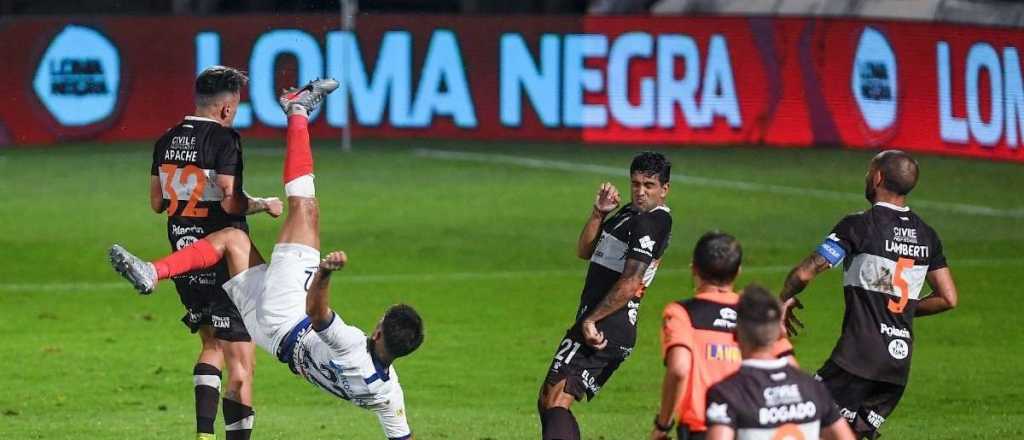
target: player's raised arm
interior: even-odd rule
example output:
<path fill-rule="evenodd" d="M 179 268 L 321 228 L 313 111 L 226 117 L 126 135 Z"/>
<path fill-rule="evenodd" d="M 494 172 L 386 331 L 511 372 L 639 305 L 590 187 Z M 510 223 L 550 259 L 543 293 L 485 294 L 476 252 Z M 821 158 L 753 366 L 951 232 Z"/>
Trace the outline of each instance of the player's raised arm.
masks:
<path fill-rule="evenodd" d="M 278 198 L 274 197 L 265 198 L 253 197 L 242 191 L 236 191 L 235 184 L 235 177 L 230 175 L 218 175 L 216 179 L 216 184 L 224 194 L 221 205 L 225 212 L 236 215 L 249 215 L 264 212 L 275 218 L 281 215 L 283 208 L 283 204 Z"/>
<path fill-rule="evenodd" d="M 331 274 L 335 271 L 340 270 L 347 262 L 347 255 L 341 251 L 334 251 L 327 255 L 322 261 L 310 284 L 306 299 L 306 312 L 312 322 L 314 329 L 323 330 L 332 323 L 333 313 L 329 305 L 329 285 Z"/>
<path fill-rule="evenodd" d="M 601 231 L 601 225 L 605 217 L 619 205 L 620 197 L 618 190 L 609 182 L 605 182 L 600 187 L 595 198 L 595 202 L 590 216 L 584 226 L 578 239 L 577 256 L 582 259 L 587 260 L 591 258 L 595 250 Z"/>

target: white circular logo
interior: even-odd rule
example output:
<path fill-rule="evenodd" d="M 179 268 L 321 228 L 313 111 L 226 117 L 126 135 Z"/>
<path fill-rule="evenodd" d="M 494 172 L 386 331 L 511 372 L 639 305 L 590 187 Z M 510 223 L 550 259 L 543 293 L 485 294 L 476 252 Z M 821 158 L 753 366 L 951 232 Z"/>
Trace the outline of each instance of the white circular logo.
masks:
<path fill-rule="evenodd" d="M 176 249 L 180 250 L 188 246 L 193 244 L 199 240 L 196 237 L 187 235 L 180 238 L 175 244 Z"/>
<path fill-rule="evenodd" d="M 888 346 L 888 350 L 891 356 L 896 359 L 905 359 L 909 354 L 909 348 L 907 344 L 904 340 L 900 339 L 895 339 L 890 342 Z"/>
<path fill-rule="evenodd" d="M 898 96 L 897 63 L 895 54 L 884 34 L 871 27 L 866 27 L 861 34 L 855 56 L 851 78 L 852 93 L 865 123 L 871 130 L 880 131 L 890 128 L 895 122 L 897 114 Z"/>
<path fill-rule="evenodd" d="M 42 103 L 62 126 L 84 126 L 100 122 L 113 114 L 117 104 L 120 82 L 120 57 L 116 46 L 105 36 L 96 30 L 85 26 L 68 25 L 51 41 L 37 67 L 33 81 L 33 88 Z"/>

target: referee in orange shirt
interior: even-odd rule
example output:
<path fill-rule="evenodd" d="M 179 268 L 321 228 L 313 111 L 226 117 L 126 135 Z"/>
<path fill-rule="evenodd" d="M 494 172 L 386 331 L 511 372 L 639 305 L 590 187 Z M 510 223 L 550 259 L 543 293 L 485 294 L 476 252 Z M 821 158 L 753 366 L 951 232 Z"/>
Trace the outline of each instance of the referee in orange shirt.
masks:
<path fill-rule="evenodd" d="M 735 335 L 738 295 L 734 290 L 734 282 L 740 271 L 742 252 L 741 244 L 731 235 L 719 232 L 708 232 L 701 237 L 694 248 L 691 266 L 696 291 L 693 298 L 668 304 L 663 312 L 662 350 L 666 371 L 663 381 L 661 404 L 650 436 L 652 440 L 667 440 L 675 422 L 679 422 L 677 433 L 680 440 L 704 440 L 707 429 L 705 418 L 706 395 L 708 388 L 739 370 L 742 358 Z M 792 347 L 787 339 L 781 338 L 772 349 L 777 357 L 787 357 L 795 364 Z"/>

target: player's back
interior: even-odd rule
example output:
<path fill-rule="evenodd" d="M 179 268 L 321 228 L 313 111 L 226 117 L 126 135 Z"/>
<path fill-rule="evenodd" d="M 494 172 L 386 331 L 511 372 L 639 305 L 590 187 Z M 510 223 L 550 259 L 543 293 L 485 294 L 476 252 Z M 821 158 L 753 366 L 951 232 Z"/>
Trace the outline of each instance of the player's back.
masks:
<path fill-rule="evenodd" d="M 167 213 L 174 223 L 184 227 L 192 225 L 209 225 L 220 226 L 235 223 L 245 224 L 244 216 L 227 214 L 219 203 L 225 198 L 222 189 L 216 184 L 217 176 L 222 175 L 234 176 L 234 189 L 240 194 L 242 187 L 242 163 L 240 137 L 235 131 L 211 119 L 189 116 L 168 131 L 155 143 L 151 172 L 153 176 L 159 176 L 163 197 L 167 206 Z"/>
<path fill-rule="evenodd" d="M 844 287 L 846 307 L 843 323 L 843 332 L 830 358 L 842 368 L 861 377 L 904 385 L 908 376 L 913 345 L 913 331 L 912 322 L 928 272 L 947 266 L 939 237 L 932 228 L 908 208 L 878 202 L 870 210 L 848 216 L 839 223 L 822 246 L 825 252 L 837 252 L 844 257 Z"/>
<path fill-rule="evenodd" d="M 768 440 L 784 438 L 818 439 L 822 428 L 830 425 L 840 418 L 839 411 L 824 386 L 797 368 L 791 366 L 783 359 L 770 360 L 744 360 L 738 372 L 712 387 L 708 392 L 707 420 L 709 425 L 728 425 L 736 431 L 736 440 Z"/>

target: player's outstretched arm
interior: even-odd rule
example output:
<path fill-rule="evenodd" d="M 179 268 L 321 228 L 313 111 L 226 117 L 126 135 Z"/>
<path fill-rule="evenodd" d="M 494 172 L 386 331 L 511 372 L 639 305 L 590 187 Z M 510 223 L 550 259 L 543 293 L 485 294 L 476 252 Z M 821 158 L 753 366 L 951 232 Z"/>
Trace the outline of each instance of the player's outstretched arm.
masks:
<path fill-rule="evenodd" d="M 243 191 L 235 191 L 235 176 L 227 175 L 218 175 L 216 179 L 216 185 L 220 188 L 224 195 L 221 205 L 225 212 L 235 215 L 250 215 L 258 213 L 265 212 L 275 218 L 281 215 L 283 208 L 282 202 L 277 197 L 263 198 L 252 197 Z"/>
<path fill-rule="evenodd" d="M 584 226 L 578 239 L 577 252 L 578 257 L 585 260 L 589 260 L 594 253 L 601 230 L 601 225 L 605 217 L 619 205 L 620 197 L 617 189 L 610 182 L 605 182 L 600 187 L 595 198 L 595 202 L 590 216 Z"/>
<path fill-rule="evenodd" d="M 321 262 L 308 290 L 306 301 L 306 311 L 312 322 L 314 329 L 322 330 L 329 326 L 333 317 L 333 312 L 329 305 L 329 285 L 331 274 L 335 271 L 340 270 L 347 262 L 347 255 L 341 251 L 334 251 L 327 255 Z"/>
<path fill-rule="evenodd" d="M 795 315 L 795 309 L 803 309 L 802 303 L 796 299 L 796 295 L 803 291 L 810 282 L 819 274 L 827 270 L 831 267 L 828 261 L 817 252 L 813 252 L 791 270 L 784 283 L 780 296 L 780 300 L 783 304 L 784 320 L 783 320 L 786 331 L 789 336 L 798 335 L 797 328 L 803 328 L 803 324 Z"/>
<path fill-rule="evenodd" d="M 626 260 L 624 269 L 619 278 L 605 297 L 582 321 L 582 333 L 588 345 L 599 350 L 608 344 L 602 332 L 597 330 L 596 323 L 620 309 L 643 288 L 643 275 L 650 264 L 632 258 Z"/>
<path fill-rule="evenodd" d="M 915 312 L 915 316 L 926 316 L 941 313 L 952 309 L 956 307 L 958 303 L 958 293 L 950 271 L 948 267 L 935 270 L 928 273 L 926 279 L 928 283 L 934 291 L 920 301 Z"/>
<path fill-rule="evenodd" d="M 844 418 L 841 417 L 830 425 L 826 427 L 823 427 L 821 434 L 821 438 L 827 440 L 855 440 L 854 434 Z"/>

